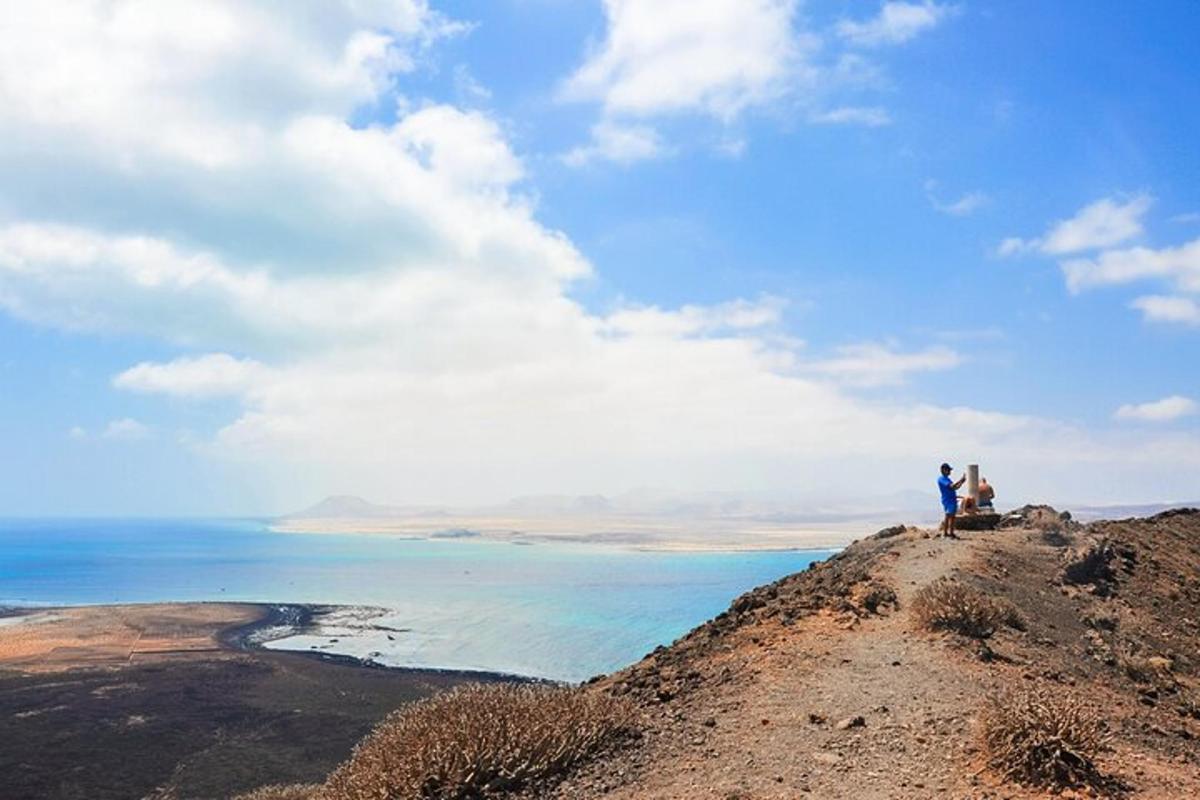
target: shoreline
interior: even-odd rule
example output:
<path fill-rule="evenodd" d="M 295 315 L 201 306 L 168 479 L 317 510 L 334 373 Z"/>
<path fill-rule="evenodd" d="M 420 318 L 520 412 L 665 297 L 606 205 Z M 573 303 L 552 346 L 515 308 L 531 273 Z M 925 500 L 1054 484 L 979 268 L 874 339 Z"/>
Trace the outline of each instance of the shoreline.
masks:
<path fill-rule="evenodd" d="M 549 679 L 494 670 L 399 666 L 349 654 L 297 648 L 268 647 L 271 642 L 302 635 L 320 635 L 319 620 L 324 616 L 341 611 L 363 610 L 364 606 L 302 603 L 234 602 L 218 601 L 147 602 L 107 604 L 46 604 L 26 605 L 0 604 L 0 675 L 7 669 L 22 670 L 5 659 L 4 637 L 8 632 L 27 633 L 22 627 L 63 623 L 71 625 L 71 612 L 105 610 L 111 612 L 151 613 L 164 607 L 188 617 L 200 616 L 203 611 L 238 608 L 255 610 L 259 615 L 253 619 L 220 624 L 210 631 L 215 648 L 188 647 L 147 651 L 146 654 L 213 654 L 214 648 L 229 654 L 246 653 L 261 657 L 297 657 L 332 665 L 420 677 L 481 680 L 486 682 L 563 683 Z M 95 665 L 83 648 L 79 648 L 79 662 L 67 662 L 61 668 L 66 671 Z M 45 615 L 45 619 L 24 620 Z M 260 637 L 265 632 L 271 632 L 270 637 Z"/>
<path fill-rule="evenodd" d="M 0 773 L 6 777 L 4 796 L 16 800 L 53 797 L 69 800 L 119 800 L 130 797 L 230 797 L 268 783 L 310 783 L 318 781 L 349 756 L 357 742 L 396 709 L 465 684 L 517 681 L 510 676 L 392 667 L 331 654 L 266 649 L 254 643 L 254 634 L 270 626 L 299 621 L 315 608 L 292 605 L 196 602 L 183 604 L 3 607 L 0 619 L 38 618 L 0 626 Z"/>
<path fill-rule="evenodd" d="M 882 522 L 874 518 L 798 525 L 759 519 L 722 518 L 664 520 L 655 518 L 626 517 L 589 519 L 548 517 L 462 517 L 423 518 L 280 518 L 266 522 L 268 532 L 282 534 L 380 536 L 396 541 L 445 542 L 504 544 L 519 546 L 566 546 L 641 553 L 706 554 L 837 551 L 874 532 Z"/>
<path fill-rule="evenodd" d="M 249 603 L 264 610 L 264 615 L 257 620 L 218 631 L 218 642 L 233 651 L 251 651 L 257 653 L 294 655 L 332 664 L 418 676 L 427 675 L 446 677 L 473 677 L 485 680 L 524 683 L 560 683 L 546 679 L 491 670 L 396 666 L 344 653 L 288 648 L 272 648 L 265 645 L 273 641 L 318 632 L 316 620 L 327 614 L 363 608 L 363 606 L 295 603 Z M 285 633 L 260 641 L 255 640 L 255 634 L 272 629 L 286 629 Z"/>

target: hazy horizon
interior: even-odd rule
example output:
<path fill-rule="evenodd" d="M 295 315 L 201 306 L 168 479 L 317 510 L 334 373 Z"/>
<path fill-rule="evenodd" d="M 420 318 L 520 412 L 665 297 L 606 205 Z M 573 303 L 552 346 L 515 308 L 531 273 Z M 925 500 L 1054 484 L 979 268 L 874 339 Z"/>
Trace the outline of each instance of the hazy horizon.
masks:
<path fill-rule="evenodd" d="M 575 3 L 408 0 L 306 4 L 178 0 L 76 4 L 53 0 L 10 8 L 0 32 L 0 303 L 0 516 L 141 515 L 277 516 L 342 493 L 384 504 L 481 508 L 532 495 L 618 496 L 645 486 L 674 496 L 716 491 L 812 509 L 934 491 L 938 463 L 981 463 L 1002 505 L 1183 503 L 1200 495 L 1200 153 L 1199 4 L 783 0 L 599 0 Z"/>

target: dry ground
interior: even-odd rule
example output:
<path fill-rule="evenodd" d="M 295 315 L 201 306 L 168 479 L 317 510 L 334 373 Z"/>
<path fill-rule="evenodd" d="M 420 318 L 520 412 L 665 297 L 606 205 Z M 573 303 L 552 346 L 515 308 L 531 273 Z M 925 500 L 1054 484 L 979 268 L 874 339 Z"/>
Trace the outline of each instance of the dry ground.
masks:
<path fill-rule="evenodd" d="M 207 653 L 214 658 L 233 655 L 221 649 L 217 636 L 224 629 L 253 622 L 262 616 L 262 608 L 252 605 L 214 604 L 160 604 L 78 607 L 40 610 L 27 614 L 19 623 L 0 626 L 0 669 L 13 669 L 28 673 L 47 673 L 75 669 L 83 666 L 110 667 L 169 658 L 173 656 Z"/>

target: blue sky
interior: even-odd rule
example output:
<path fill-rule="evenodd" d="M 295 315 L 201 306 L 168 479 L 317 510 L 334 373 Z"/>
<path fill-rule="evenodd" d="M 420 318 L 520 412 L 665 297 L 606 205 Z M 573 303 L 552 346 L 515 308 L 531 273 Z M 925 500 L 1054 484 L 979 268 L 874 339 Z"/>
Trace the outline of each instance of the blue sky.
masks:
<path fill-rule="evenodd" d="M 396 503 L 491 504 L 519 494 L 721 490 L 820 505 L 821 498 L 927 488 L 936 463 L 979 461 L 1008 499 L 1095 503 L 1195 499 L 1200 440 L 1200 93 L 1196 3 L 789 2 L 785 0 L 419 2 L 269 4 L 179 2 L 25 9 L 0 37 L 0 354 L 1 514 L 275 513 L 342 491 Z"/>

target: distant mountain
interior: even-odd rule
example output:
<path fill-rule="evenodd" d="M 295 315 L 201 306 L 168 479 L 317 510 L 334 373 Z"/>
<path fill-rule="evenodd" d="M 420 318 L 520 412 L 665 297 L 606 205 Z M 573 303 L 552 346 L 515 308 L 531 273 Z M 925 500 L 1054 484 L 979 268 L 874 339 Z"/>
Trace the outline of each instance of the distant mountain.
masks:
<path fill-rule="evenodd" d="M 1068 506 L 1075 518 L 1081 521 L 1091 521 L 1103 519 L 1116 520 L 1138 517 L 1150 517 L 1167 510 L 1179 508 L 1200 508 L 1200 500 L 1194 500 L 1185 502 L 1117 505 L 1103 506 L 1080 506 L 1074 507 Z"/>
<path fill-rule="evenodd" d="M 314 505 L 301 511 L 286 515 L 282 518 L 315 519 L 356 519 L 393 517 L 399 514 L 401 509 L 394 507 L 374 504 L 360 497 L 351 495 L 336 495 L 327 497 Z"/>
<path fill-rule="evenodd" d="M 630 516 L 695 519 L 738 518 L 798 524 L 893 516 L 910 518 L 938 508 L 936 497 L 928 492 L 902 491 L 874 496 L 814 497 L 776 497 L 751 493 L 718 492 L 714 491 L 682 493 L 642 488 L 609 497 L 602 495 L 534 495 L 515 498 L 499 506 L 445 510 L 429 507 L 406 507 L 377 504 L 355 495 L 333 495 L 304 510 L 284 515 L 281 520 L 393 519 L 412 516 L 429 517 L 457 513 L 471 515 L 596 518 Z"/>

